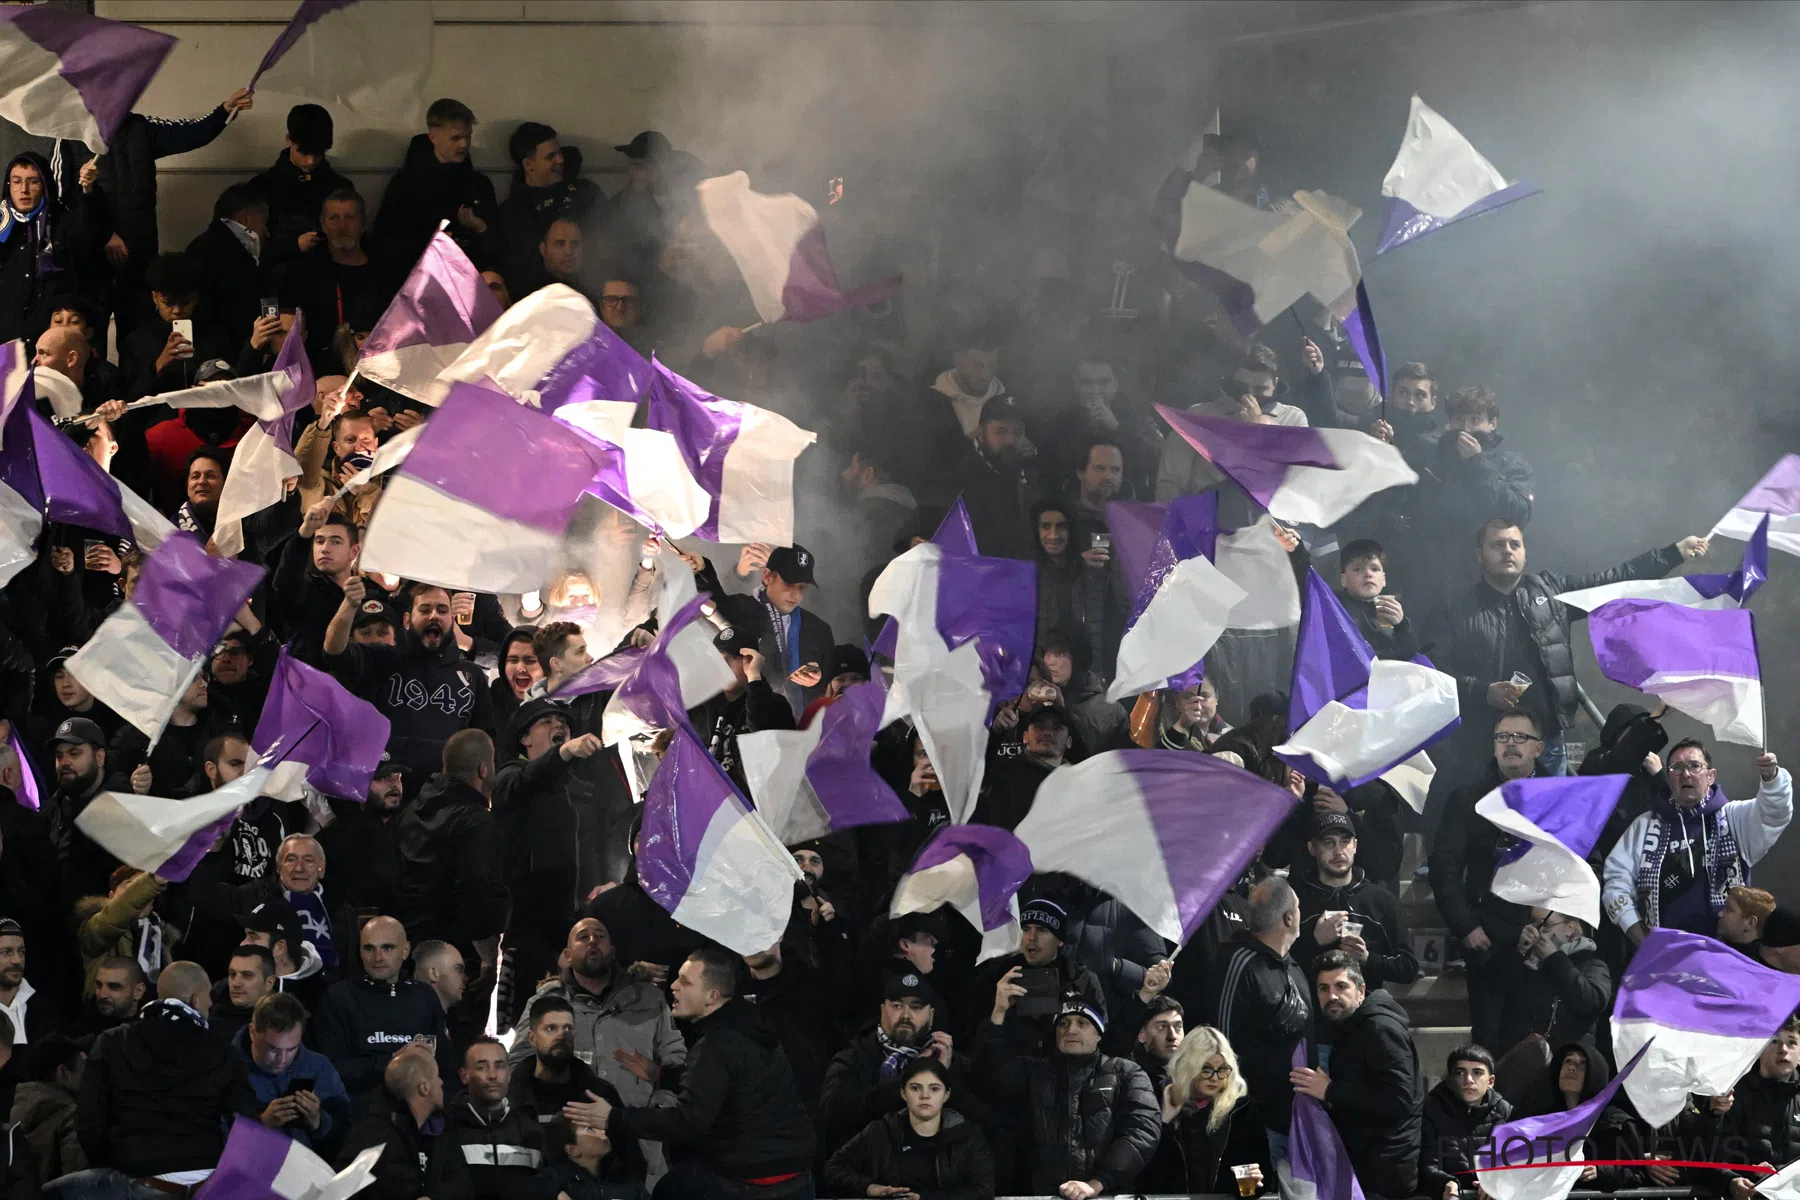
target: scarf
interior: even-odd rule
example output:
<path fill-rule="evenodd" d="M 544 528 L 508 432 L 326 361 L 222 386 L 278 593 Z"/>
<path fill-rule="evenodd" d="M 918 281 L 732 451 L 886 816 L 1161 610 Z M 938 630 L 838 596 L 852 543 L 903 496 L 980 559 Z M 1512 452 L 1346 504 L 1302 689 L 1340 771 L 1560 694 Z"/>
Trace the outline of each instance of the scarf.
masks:
<path fill-rule="evenodd" d="M 303 940 L 312 944 L 326 968 L 331 969 L 338 967 L 340 960 L 332 938 L 328 914 L 322 899 L 322 887 L 316 887 L 312 892 L 294 892 L 283 889 L 284 896 L 300 916 Z M 295 946 L 295 955 L 297 962 L 304 952 Z"/>
<path fill-rule="evenodd" d="M 42 238 L 40 224 L 49 212 L 48 192 L 41 196 L 36 206 L 28 212 L 21 212 L 13 205 L 9 190 L 0 202 L 0 244 L 9 243 L 15 234 Z"/>
<path fill-rule="evenodd" d="M 921 1039 L 921 1044 L 904 1046 L 894 1043 L 885 1031 L 877 1028 L 876 1033 L 878 1044 L 885 1056 L 878 1073 L 878 1082 L 890 1082 L 896 1079 L 913 1060 L 918 1057 L 929 1042 L 928 1038 Z"/>
<path fill-rule="evenodd" d="M 777 655 L 781 662 L 783 681 L 800 667 L 799 654 L 801 611 L 798 607 L 790 614 L 783 616 L 764 591 L 760 597 L 769 617 L 777 647 Z"/>
<path fill-rule="evenodd" d="M 1723 819 L 1724 796 L 1716 784 L 1698 812 L 1697 831 L 1703 853 L 1694 877 L 1705 882 L 1713 913 L 1722 911 L 1730 888 L 1749 883 L 1749 871 L 1728 822 Z M 1665 856 L 1672 850 L 1692 855 L 1693 836 L 1688 834 L 1681 809 L 1669 802 L 1656 804 L 1637 871 L 1636 888 L 1640 901 L 1640 917 L 1651 929 L 1660 924 L 1661 912 L 1660 882 Z"/>
<path fill-rule="evenodd" d="M 153 916 L 148 918 L 139 918 L 134 922 L 137 928 L 135 957 L 146 977 L 153 979 L 161 969 L 161 958 L 163 950 L 163 932 L 161 920 Z"/>
<path fill-rule="evenodd" d="M 190 1022 L 199 1025 L 202 1029 L 210 1028 L 207 1017 L 182 1000 L 171 998 L 163 998 L 142 1007 L 139 1019 L 144 1021 L 157 1020 L 176 1022 Z"/>

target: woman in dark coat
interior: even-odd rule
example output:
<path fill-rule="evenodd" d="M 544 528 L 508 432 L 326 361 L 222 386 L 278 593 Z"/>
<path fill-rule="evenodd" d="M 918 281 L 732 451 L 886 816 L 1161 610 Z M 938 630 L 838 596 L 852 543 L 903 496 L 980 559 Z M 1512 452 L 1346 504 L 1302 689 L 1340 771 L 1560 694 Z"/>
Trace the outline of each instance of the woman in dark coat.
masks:
<path fill-rule="evenodd" d="M 991 1200 L 995 1195 L 994 1160 L 978 1127 L 947 1106 L 951 1098 L 946 1069 L 934 1057 L 916 1057 L 901 1074 L 899 1087 L 906 1109 L 874 1120 L 831 1156 L 825 1167 L 823 1195 L 839 1197 L 866 1197 L 872 1187 L 902 1188 L 923 1200 Z"/>
<path fill-rule="evenodd" d="M 1256 1181 L 1258 1193 L 1273 1187 L 1275 1178 L 1263 1122 L 1254 1108 L 1231 1045 L 1220 1030 L 1202 1025 L 1187 1032 L 1169 1066 L 1170 1081 L 1160 1096 L 1164 1131 L 1153 1158 L 1134 1186 L 1142 1193 L 1240 1194 L 1236 1178 L 1239 1168 Z"/>
<path fill-rule="evenodd" d="M 1513 1120 L 1564 1111 L 1593 1098 L 1611 1080 L 1611 1066 L 1589 1039 L 1560 1044 L 1551 1059 L 1545 1077 L 1514 1106 Z M 1586 1157 L 1595 1160 L 1626 1160 L 1647 1158 L 1647 1138 L 1641 1126 L 1616 1096 L 1599 1114 L 1586 1141 Z M 1607 1191 L 1645 1186 L 1645 1175 L 1637 1168 L 1608 1166 L 1586 1168 L 1577 1187 L 1588 1190 Z"/>

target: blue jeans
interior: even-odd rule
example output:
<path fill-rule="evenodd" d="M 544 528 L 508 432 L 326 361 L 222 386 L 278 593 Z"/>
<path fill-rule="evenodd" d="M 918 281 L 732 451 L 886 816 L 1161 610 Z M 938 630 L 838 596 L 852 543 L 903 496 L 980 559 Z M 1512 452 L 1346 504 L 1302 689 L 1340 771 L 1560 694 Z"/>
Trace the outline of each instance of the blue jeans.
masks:
<path fill-rule="evenodd" d="M 1539 775 L 1564 776 L 1572 773 L 1566 757 L 1566 742 L 1561 733 L 1545 738 L 1544 747 L 1537 764 Z"/>
<path fill-rule="evenodd" d="M 1271 1167 L 1278 1168 L 1281 1163 L 1288 1160 L 1290 1135 L 1270 1129 L 1265 1129 L 1271 1156 Z"/>
<path fill-rule="evenodd" d="M 111 1168 L 91 1168 L 62 1176 L 43 1185 L 41 1191 L 46 1200 L 169 1200 L 164 1193 L 137 1183 L 133 1178 Z"/>

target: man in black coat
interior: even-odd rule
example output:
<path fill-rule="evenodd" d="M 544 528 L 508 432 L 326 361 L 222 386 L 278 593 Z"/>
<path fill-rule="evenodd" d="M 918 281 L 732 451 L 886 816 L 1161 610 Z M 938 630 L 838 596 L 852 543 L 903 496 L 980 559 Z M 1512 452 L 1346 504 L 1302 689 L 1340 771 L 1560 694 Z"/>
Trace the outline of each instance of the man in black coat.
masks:
<path fill-rule="evenodd" d="M 212 223 L 189 243 L 185 251 L 202 273 L 201 306 L 209 324 L 223 332 L 229 340 L 231 361 L 248 342 L 263 298 L 274 295 L 264 263 L 271 211 L 267 196 L 253 186 L 241 183 L 228 186 L 215 201 Z"/>
<path fill-rule="evenodd" d="M 1420 971 L 1395 894 L 1370 882 L 1356 865 L 1357 847 L 1356 825 L 1350 813 L 1327 810 L 1314 813 L 1312 835 L 1306 845 L 1312 863 L 1290 880 L 1299 899 L 1301 936 L 1294 949 L 1294 957 L 1305 973 L 1319 955 L 1330 949 L 1340 949 L 1356 961 L 1372 987 L 1414 982 Z"/>
<path fill-rule="evenodd" d="M 1269 1131 L 1284 1140 L 1290 1127 L 1292 1092 L 1288 1079 L 1295 1045 L 1312 1037 L 1313 1011 L 1306 979 L 1289 953 L 1300 935 L 1298 902 L 1291 887 L 1279 877 L 1270 877 L 1250 890 L 1244 926 L 1234 934 L 1219 987 L 1218 1026 L 1236 1050 L 1243 1079 Z"/>
<path fill-rule="evenodd" d="M 477 1200 L 475 1183 L 459 1134 L 443 1119 L 444 1089 L 439 1065 L 423 1047 L 408 1047 L 387 1061 L 381 1081 L 391 1103 L 378 1105 L 353 1128 L 337 1162 L 342 1169 L 361 1152 L 378 1145 L 384 1148 L 374 1167 L 374 1181 L 361 1194 L 379 1200 Z"/>
<path fill-rule="evenodd" d="M 1063 999 L 1072 993 L 1105 1015 L 1104 987 L 1094 973 L 1075 964 L 1063 951 L 1062 936 L 1069 920 L 1066 911 L 1056 901 L 1043 898 L 1029 900 L 1020 910 L 1021 952 L 984 962 L 975 973 L 968 1012 L 975 1018 L 991 1013 L 995 1025 L 1000 1025 L 1015 1054 L 1028 1055 L 1046 1052 L 1051 1045 L 1055 1015 Z"/>
<path fill-rule="evenodd" d="M 331 166 L 326 157 L 334 142 L 334 126 L 329 112 L 321 105 L 308 103 L 294 106 L 287 115 L 285 149 L 273 165 L 250 182 L 269 201 L 269 231 L 261 263 L 277 279 L 295 261 L 321 243 L 320 216 L 326 197 L 341 189 L 354 191 L 354 185 Z"/>
<path fill-rule="evenodd" d="M 825 693 L 824 669 L 831 660 L 835 639 L 830 625 L 821 616 L 802 607 L 809 589 L 815 584 L 815 556 L 803 546 L 795 545 L 770 549 L 763 567 L 762 585 L 753 598 L 733 600 L 727 614 L 733 625 L 744 624 L 755 634 L 757 650 L 762 657 L 762 677 L 788 701 L 797 719 L 808 704 Z"/>
<path fill-rule="evenodd" d="M 1513 1106 L 1495 1088 L 1495 1059 L 1487 1049 L 1472 1043 L 1455 1048 L 1447 1058 L 1446 1077 L 1429 1092 L 1423 1105 L 1419 1189 L 1432 1200 L 1455 1200 L 1465 1188 L 1475 1193 L 1476 1154 L 1496 1125 L 1510 1118 Z"/>
<path fill-rule="evenodd" d="M 1612 975 L 1585 923 L 1568 914 L 1535 907 L 1515 946 L 1495 948 L 1518 963 L 1507 974 L 1509 985 L 1504 996 L 1496 1047 L 1503 1056 L 1529 1034 L 1541 1034 L 1553 1045 L 1594 1038 L 1597 1020 L 1607 1011 L 1612 997 Z"/>
<path fill-rule="evenodd" d="M 963 500 L 979 549 L 984 556 L 1032 559 L 1036 552 L 1036 540 L 1027 517 L 1027 482 L 1020 451 L 1026 435 L 1023 411 L 1010 395 L 1001 394 L 983 403 L 973 437 L 961 442 L 938 468 L 949 471 Z"/>
<path fill-rule="evenodd" d="M 447 231 L 478 265 L 488 265 L 480 247 L 497 210 L 496 192 L 487 176 L 474 168 L 469 153 L 474 113 L 461 101 L 446 98 L 433 101 L 426 114 L 427 131 L 412 138 L 403 165 L 389 182 L 373 227 L 376 255 L 398 279 L 412 268 L 442 221 L 451 222 Z"/>
<path fill-rule="evenodd" d="M 556 1190 L 542 1175 L 544 1138 L 543 1124 L 531 1108 L 514 1104 L 509 1097 L 513 1072 L 503 1043 L 485 1033 L 474 1039 L 464 1052 L 459 1077 L 465 1091 L 450 1104 L 447 1116 L 470 1170 L 477 1195 L 483 1200 L 553 1200 Z"/>
<path fill-rule="evenodd" d="M 1320 1014 L 1331 1029 L 1330 1071 L 1298 1067 L 1290 1074 L 1294 1091 L 1316 1098 L 1331 1116 L 1366 1195 L 1392 1198 L 1413 1196 L 1416 1191 L 1424 1088 L 1405 1012 L 1385 989 L 1366 990 L 1358 965 L 1342 951 L 1332 951 L 1316 960 L 1316 989 Z"/>

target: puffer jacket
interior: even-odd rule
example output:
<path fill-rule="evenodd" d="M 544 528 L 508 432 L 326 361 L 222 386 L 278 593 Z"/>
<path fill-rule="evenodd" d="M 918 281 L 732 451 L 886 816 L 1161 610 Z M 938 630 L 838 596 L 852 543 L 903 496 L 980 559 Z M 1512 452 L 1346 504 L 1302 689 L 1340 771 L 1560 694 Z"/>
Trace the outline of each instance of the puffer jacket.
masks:
<path fill-rule="evenodd" d="M 499 823 L 487 807 L 487 798 L 468 783 L 440 774 L 427 782 L 414 803 L 405 807 L 399 819 L 398 848 L 399 859 L 393 914 L 402 921 L 414 946 L 428 939 L 441 939 L 463 946 L 495 936 L 505 930 L 512 900 L 503 874 L 504 842 Z"/>
<path fill-rule="evenodd" d="M 528 1036 L 531 1003 L 540 997 L 556 995 L 568 1001 L 574 1011 L 574 1047 L 578 1056 L 618 1090 L 627 1105 L 649 1104 L 658 1090 L 629 1072 L 613 1056 L 619 1048 L 640 1054 L 669 1072 L 687 1064 L 687 1045 L 674 1023 L 667 1003 L 657 985 L 627 978 L 621 971 L 614 986 L 602 995 L 596 995 L 577 983 L 566 967 L 559 978 L 545 982 L 523 1006 L 509 1055 L 515 1066 L 533 1053 Z"/>
<path fill-rule="evenodd" d="M 1358 1179 L 1381 1196 L 1412 1196 L 1416 1190 L 1424 1088 L 1406 1013 L 1385 989 L 1370 989 L 1360 1006 L 1334 1029 L 1328 1075 L 1331 1081 L 1324 1102 L 1345 1146 Z"/>
<path fill-rule="evenodd" d="M 1459 1189 L 1467 1188 L 1473 1179 L 1476 1152 L 1493 1128 L 1511 1116 L 1513 1106 L 1492 1086 L 1479 1104 L 1466 1104 L 1448 1079 L 1434 1086 L 1426 1097 L 1423 1109 L 1419 1178 L 1419 1190 L 1428 1197 L 1441 1197 L 1448 1182 L 1458 1182 Z"/>
<path fill-rule="evenodd" d="M 544 1130 L 535 1113 L 503 1099 L 498 1110 L 490 1114 L 478 1111 L 466 1093 L 451 1104 L 446 1115 L 450 1134 L 455 1138 L 470 1173 L 476 1194 L 486 1200 L 554 1200 L 557 1191 L 548 1178 L 540 1174 L 544 1161 Z"/>
<path fill-rule="evenodd" d="M 976 1073 L 997 1100 L 1022 1106 L 1027 1114 L 1031 1191 L 1052 1196 L 1068 1180 L 1098 1180 L 1105 1192 L 1129 1191 L 1154 1154 L 1162 1132 L 1160 1104 L 1144 1071 L 1130 1060 L 1099 1054 L 1075 1056 L 1054 1052 L 1047 1058 L 1020 1056 L 1013 1050 L 1001 1028 L 983 1020 L 975 1036 Z"/>
<path fill-rule="evenodd" d="M 886 1055 L 881 1046 L 876 1028 L 869 1028 L 836 1055 L 827 1070 L 821 1092 L 822 1131 L 827 1155 L 847 1143 L 868 1125 L 896 1112 L 905 1117 L 897 1074 L 883 1081 L 880 1074 Z M 995 1129 L 1000 1119 L 976 1092 L 975 1082 L 970 1078 L 968 1057 L 953 1053 L 946 1083 L 962 1114 L 987 1129 Z"/>
<path fill-rule="evenodd" d="M 87 1168 L 89 1164 L 75 1128 L 77 1097 L 74 1092 L 53 1082 L 26 1081 L 18 1086 L 11 1113 L 18 1131 L 29 1142 L 42 1179 L 53 1179 Z"/>
<path fill-rule="evenodd" d="M 1146 968 L 1169 955 L 1167 943 L 1117 900 L 1094 889 L 1082 887 L 1080 904 L 1071 914 L 1063 936 L 1070 961 L 1093 972 L 1101 984 L 1109 1014 L 1121 1014 L 1142 986 Z"/>
<path fill-rule="evenodd" d="M 995 1166 L 993 1156 L 979 1128 L 953 1110 L 945 1109 L 938 1135 L 931 1140 L 927 1153 L 912 1153 L 905 1112 L 889 1113 L 869 1123 L 830 1158 L 824 1169 L 822 1195 L 864 1197 L 873 1185 L 905 1187 L 922 1200 L 992 1200 L 995 1194 Z"/>
<path fill-rule="evenodd" d="M 1244 929 L 1235 934 L 1222 978 L 1217 1005 L 1218 1026 L 1238 1052 L 1240 1071 L 1269 1128 L 1284 1133 L 1289 1127 L 1293 1092 L 1289 1080 L 1294 1045 L 1312 1036 L 1313 1010 L 1310 985 L 1292 958 L 1279 954 Z"/>
<path fill-rule="evenodd" d="M 1583 936 L 1533 965 L 1528 959 L 1507 974 L 1507 989 L 1501 1013 L 1498 1053 L 1505 1053 L 1530 1033 L 1543 1034 L 1553 1045 L 1594 1035 L 1596 1021 L 1607 1011 L 1611 999 L 1612 973 L 1593 940 Z"/>
<path fill-rule="evenodd" d="M 1725 1113 L 1719 1124 L 1719 1137 L 1744 1139 L 1741 1145 L 1723 1142 L 1724 1152 L 1713 1157 L 1752 1164 L 1762 1163 L 1785 1164 L 1800 1156 L 1800 1075 L 1786 1080 L 1769 1079 L 1762 1075 L 1759 1065 L 1755 1065 L 1734 1085 L 1732 1107 Z"/>

